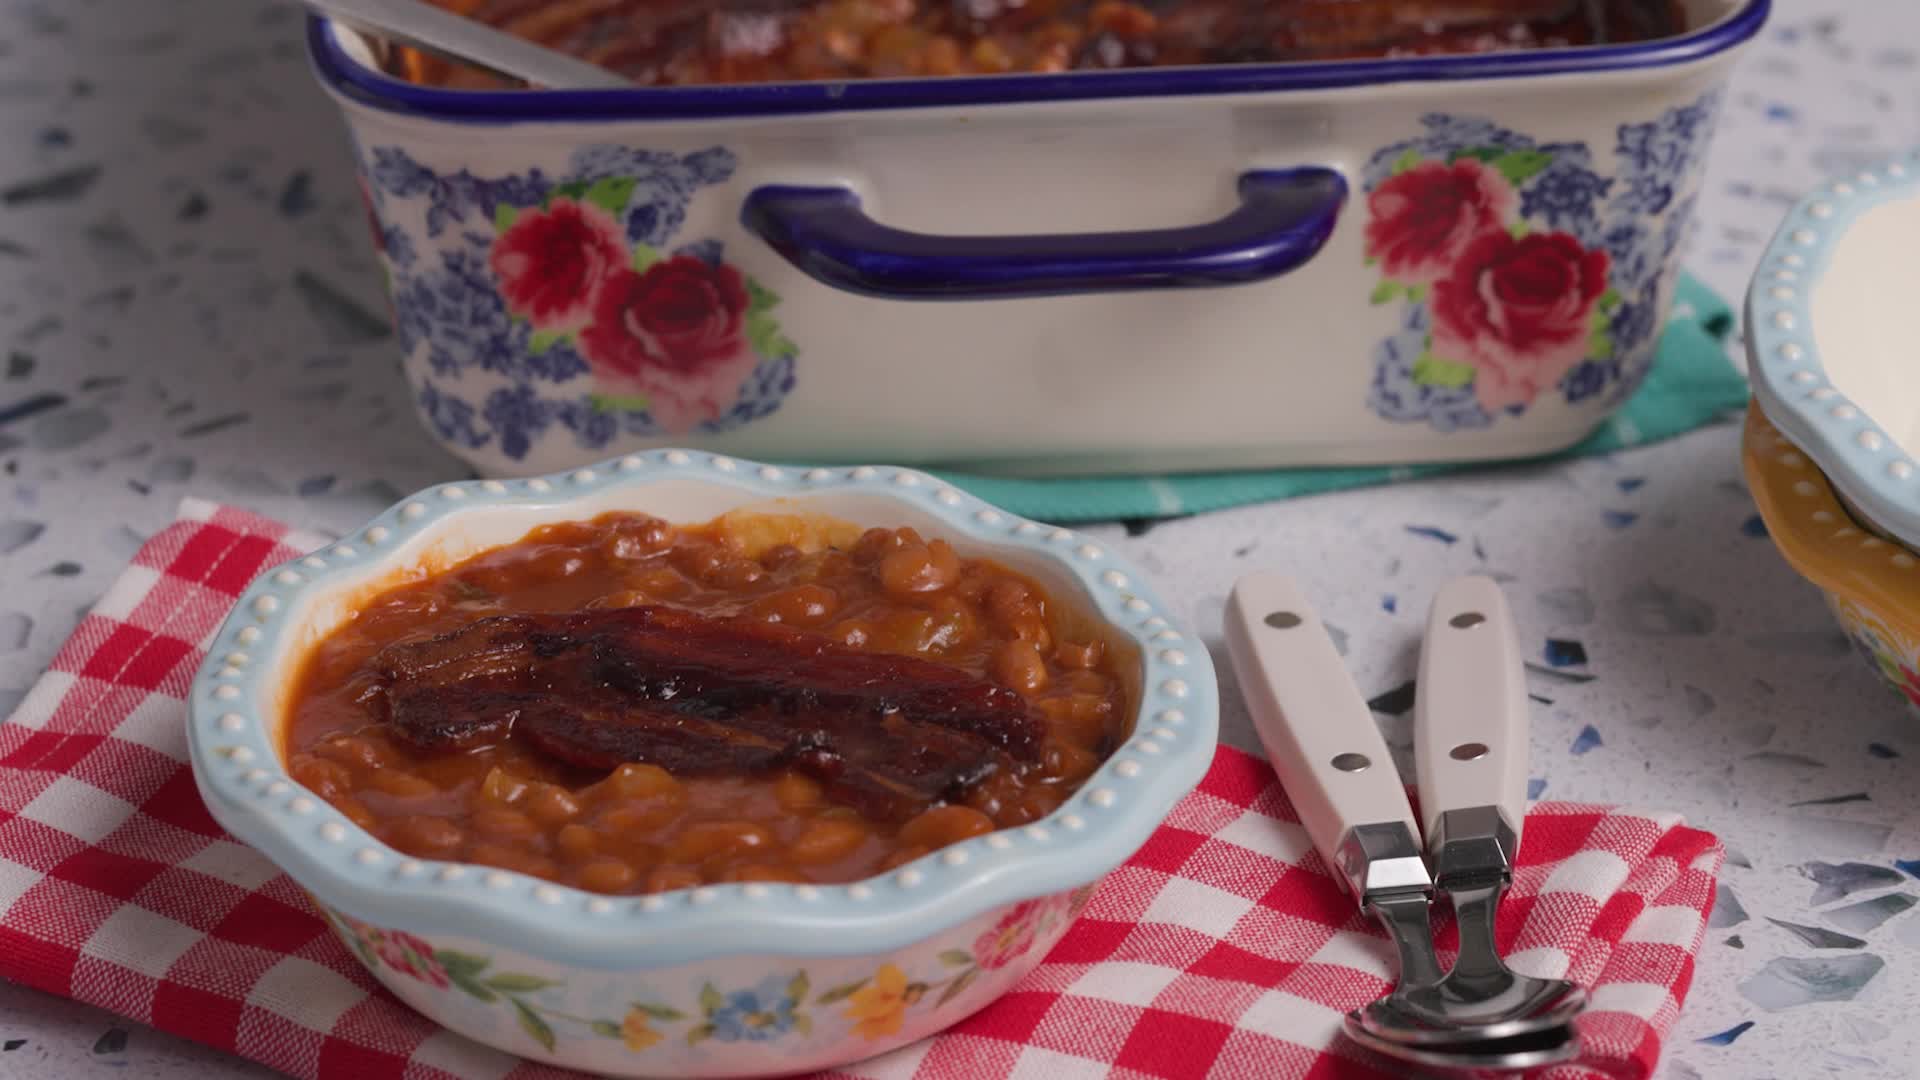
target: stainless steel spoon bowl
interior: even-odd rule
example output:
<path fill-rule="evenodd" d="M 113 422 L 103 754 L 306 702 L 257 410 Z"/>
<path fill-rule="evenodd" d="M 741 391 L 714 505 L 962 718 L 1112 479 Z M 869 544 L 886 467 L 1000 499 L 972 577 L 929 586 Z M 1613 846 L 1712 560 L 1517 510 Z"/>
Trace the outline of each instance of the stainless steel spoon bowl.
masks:
<path fill-rule="evenodd" d="M 1442 826 L 1453 828 L 1453 847 L 1442 847 L 1440 863 L 1444 871 L 1437 885 L 1453 897 L 1462 945 L 1453 967 L 1444 977 L 1426 963 L 1407 967 L 1403 958 L 1402 984 L 1390 995 L 1347 1014 L 1344 1027 L 1351 1038 L 1375 1051 L 1432 1068 L 1514 1071 L 1569 1060 L 1579 1053 L 1579 1039 L 1572 1021 L 1586 1007 L 1586 993 L 1572 982 L 1519 975 L 1506 966 L 1495 948 L 1494 915 L 1509 880 L 1504 859 L 1477 866 L 1463 879 L 1460 858 L 1447 859 L 1467 841 L 1460 831 L 1472 825 L 1449 814 Z M 1487 807 L 1494 829 L 1499 827 L 1498 813 Z"/>
<path fill-rule="evenodd" d="M 1587 996 L 1578 986 L 1558 980 L 1539 980 L 1513 974 L 1514 981 L 1491 995 L 1480 997 L 1471 992 L 1463 993 L 1459 984 L 1420 988 L 1408 994 L 1382 999 L 1349 1014 L 1350 1027 L 1409 1046 L 1439 1048 L 1558 1032 L 1570 1033 L 1574 1018 L 1586 1008 Z"/>
<path fill-rule="evenodd" d="M 1433 970 L 1422 965 L 1403 969 L 1401 985 L 1390 995 L 1347 1014 L 1344 1025 L 1350 1037 L 1376 1051 L 1433 1067 L 1515 1070 L 1568 1060 L 1578 1055 L 1579 1041 L 1572 1021 L 1586 1007 L 1586 993 L 1572 982 L 1534 978 L 1511 972 L 1494 949 L 1493 915 L 1506 882 L 1503 874 L 1482 885 L 1453 884 L 1452 892 L 1461 931 L 1461 949 L 1453 967 L 1443 978 L 1419 977 Z"/>
<path fill-rule="evenodd" d="M 1473 1073 L 1480 1074 L 1525 1071 L 1570 1060 L 1578 1053 L 1578 1039 L 1570 1038 L 1566 1029 L 1554 1029 L 1533 1034 L 1459 1044 L 1447 1047 L 1415 1047 L 1383 1039 L 1350 1023 L 1346 1033 L 1355 1043 L 1377 1053 L 1420 1066 L 1435 1074 Z"/>
<path fill-rule="evenodd" d="M 1491 1041 L 1532 1040 L 1540 1045 L 1529 1054 L 1571 1057 L 1579 1048 L 1572 1020 L 1586 1006 L 1586 992 L 1569 981 L 1517 975 L 1498 953 L 1495 927 L 1498 905 L 1512 879 L 1525 803 L 1524 786 L 1528 712 L 1520 657 L 1504 595 L 1489 578 L 1463 578 L 1447 584 L 1435 597 L 1422 650 L 1416 704 L 1415 751 L 1427 845 L 1437 891 L 1450 896 L 1459 928 L 1461 949 L 1446 976 L 1405 985 L 1393 995 L 1350 1014 L 1348 1026 L 1377 1042 L 1415 1053 L 1454 1055 Z"/>
<path fill-rule="evenodd" d="M 1512 850 L 1512 836 L 1493 807 L 1443 814 L 1436 887 L 1451 896 L 1460 933 L 1460 949 L 1452 969 L 1442 979 L 1408 987 L 1357 1012 L 1357 1024 L 1375 1036 L 1410 1045 L 1434 1047 L 1544 1033 L 1570 1026 L 1574 1017 L 1586 1006 L 1587 996 L 1579 986 L 1567 980 L 1534 978 L 1511 971 L 1499 956 L 1495 942 L 1495 914 L 1509 880 L 1507 852 Z"/>

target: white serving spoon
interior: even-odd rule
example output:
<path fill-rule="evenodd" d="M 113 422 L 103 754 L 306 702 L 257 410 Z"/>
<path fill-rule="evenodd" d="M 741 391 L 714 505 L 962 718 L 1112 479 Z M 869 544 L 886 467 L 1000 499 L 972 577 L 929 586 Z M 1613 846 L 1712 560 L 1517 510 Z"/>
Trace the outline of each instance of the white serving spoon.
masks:
<path fill-rule="evenodd" d="M 301 0 L 308 7 L 349 27 L 450 60 L 485 70 L 534 86 L 552 89 L 586 89 L 631 87 L 633 82 L 612 71 L 419 0 Z"/>

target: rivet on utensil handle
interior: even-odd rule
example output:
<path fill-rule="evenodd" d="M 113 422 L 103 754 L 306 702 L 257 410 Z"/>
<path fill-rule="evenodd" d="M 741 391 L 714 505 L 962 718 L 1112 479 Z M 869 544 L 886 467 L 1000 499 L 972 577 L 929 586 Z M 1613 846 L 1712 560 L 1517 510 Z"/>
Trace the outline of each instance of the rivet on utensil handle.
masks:
<path fill-rule="evenodd" d="M 1435 836 L 1444 811 L 1495 806 L 1517 836 L 1525 810 L 1528 700 L 1523 679 L 1523 666 L 1506 598 L 1498 585 L 1486 577 L 1465 577 L 1447 583 L 1435 595 L 1428 618 L 1416 682 L 1414 746 L 1423 830 L 1429 854 L 1435 853 Z"/>
<path fill-rule="evenodd" d="M 1425 889 L 1428 883 L 1415 819 L 1390 754 L 1365 701 L 1312 608 L 1288 578 L 1273 574 L 1254 574 L 1236 583 L 1228 602 L 1224 630 L 1232 660 L 1254 727 L 1315 848 L 1330 867 L 1338 867 L 1357 900 L 1366 898 L 1370 883 L 1392 879 L 1398 887 Z M 1399 838 L 1387 844 L 1388 832 Z"/>

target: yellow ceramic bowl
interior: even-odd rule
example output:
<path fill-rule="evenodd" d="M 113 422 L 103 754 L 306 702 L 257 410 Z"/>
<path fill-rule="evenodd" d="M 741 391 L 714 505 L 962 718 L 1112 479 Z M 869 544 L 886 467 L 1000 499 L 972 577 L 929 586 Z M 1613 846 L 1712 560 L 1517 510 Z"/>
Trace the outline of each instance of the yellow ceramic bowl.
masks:
<path fill-rule="evenodd" d="M 1862 527 L 1841 503 L 1823 472 L 1775 428 L 1755 403 L 1750 404 L 1743 443 L 1743 462 L 1749 488 L 1775 546 L 1798 573 L 1823 590 L 1834 614 L 1855 645 L 1872 662 L 1880 675 L 1915 706 L 1920 708 L 1920 556 Z"/>

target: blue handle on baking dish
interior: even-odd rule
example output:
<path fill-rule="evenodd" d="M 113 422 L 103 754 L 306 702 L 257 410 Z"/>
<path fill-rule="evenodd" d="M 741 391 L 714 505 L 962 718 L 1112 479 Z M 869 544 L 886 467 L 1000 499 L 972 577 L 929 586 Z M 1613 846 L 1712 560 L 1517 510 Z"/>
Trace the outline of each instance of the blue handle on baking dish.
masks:
<path fill-rule="evenodd" d="M 1294 270 L 1315 255 L 1330 236 L 1347 195 L 1347 183 L 1337 171 L 1319 167 L 1243 172 L 1237 185 L 1242 205 L 1216 221 L 1188 227 L 1127 232 L 1052 235 L 946 236 L 911 232 L 883 225 L 865 214 L 858 195 L 844 187 L 762 186 L 749 193 L 741 213 L 742 224 L 812 278 L 842 290 L 882 298 L 922 300 L 1012 298 L 1151 289 L 1226 286 L 1266 280 Z"/>

